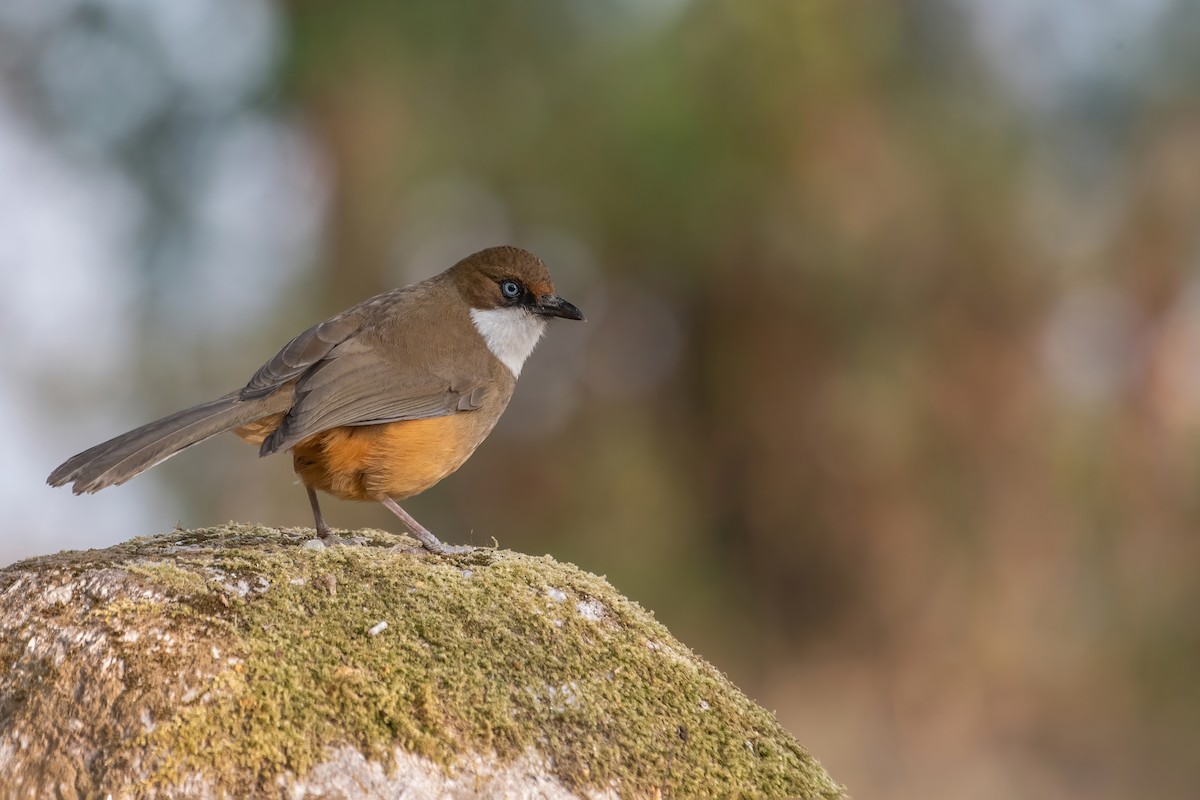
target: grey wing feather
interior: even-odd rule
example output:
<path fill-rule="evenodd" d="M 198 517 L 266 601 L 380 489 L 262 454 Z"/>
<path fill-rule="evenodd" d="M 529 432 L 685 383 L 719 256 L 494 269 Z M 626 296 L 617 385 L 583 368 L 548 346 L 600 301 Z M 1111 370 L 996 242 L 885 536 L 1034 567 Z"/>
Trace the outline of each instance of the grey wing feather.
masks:
<path fill-rule="evenodd" d="M 294 338 L 271 359 L 259 369 L 240 393 L 241 399 L 246 400 L 269 395 L 287 383 L 303 375 L 328 356 L 335 347 L 344 342 L 359 330 L 362 324 L 362 316 L 356 313 L 348 313 L 315 325 Z"/>
<path fill-rule="evenodd" d="M 349 341 L 343 346 L 333 348 L 322 362 L 315 365 L 297 382 L 294 405 L 280 425 L 262 444 L 260 453 L 264 455 L 291 447 L 308 436 L 339 426 L 360 426 L 399 421 L 439 417 L 480 408 L 486 390 L 475 382 L 465 382 L 461 385 L 426 371 L 406 371 L 404 380 L 394 366 L 361 342 Z"/>
<path fill-rule="evenodd" d="M 339 370 L 339 360 L 326 361 L 313 375 L 338 371 L 337 382 L 329 381 L 314 385 L 303 379 L 297 386 L 297 399 L 290 418 L 297 431 L 305 430 L 305 435 L 339 425 L 366 425 L 398 420 L 440 416 L 456 411 L 460 394 L 444 382 L 430 383 L 423 386 L 399 386 L 389 379 L 390 370 L 381 362 L 361 357 L 349 369 Z"/>

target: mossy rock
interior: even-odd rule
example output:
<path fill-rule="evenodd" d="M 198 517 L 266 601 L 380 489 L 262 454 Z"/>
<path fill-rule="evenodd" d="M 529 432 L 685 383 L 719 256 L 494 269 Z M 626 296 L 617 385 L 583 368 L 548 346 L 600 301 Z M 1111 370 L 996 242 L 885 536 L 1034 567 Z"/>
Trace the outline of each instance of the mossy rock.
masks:
<path fill-rule="evenodd" d="M 378 531 L 357 532 L 364 544 L 318 550 L 303 546 L 313 532 L 233 525 L 137 539 L 102 551 L 68 552 L 18 563 L 0 572 L 0 769 L 6 797 L 281 797 L 664 796 L 842 797 L 842 789 L 775 720 L 603 579 L 552 559 L 496 550 L 446 557 L 390 549 L 408 540 Z"/>

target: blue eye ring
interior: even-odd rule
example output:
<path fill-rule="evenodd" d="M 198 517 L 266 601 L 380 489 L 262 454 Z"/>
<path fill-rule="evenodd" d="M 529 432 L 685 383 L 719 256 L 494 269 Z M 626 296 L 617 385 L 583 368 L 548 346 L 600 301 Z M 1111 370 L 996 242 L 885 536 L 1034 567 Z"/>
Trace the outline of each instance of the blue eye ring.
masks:
<path fill-rule="evenodd" d="M 501 291 L 505 298 L 510 300 L 517 299 L 522 293 L 522 287 L 517 281 L 509 279 L 501 282 L 500 287 Z"/>

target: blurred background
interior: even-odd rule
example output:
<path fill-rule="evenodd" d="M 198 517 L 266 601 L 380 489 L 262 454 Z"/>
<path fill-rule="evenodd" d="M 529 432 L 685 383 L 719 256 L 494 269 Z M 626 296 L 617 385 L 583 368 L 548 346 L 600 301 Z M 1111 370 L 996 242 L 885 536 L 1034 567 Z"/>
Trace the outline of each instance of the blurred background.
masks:
<path fill-rule="evenodd" d="M 590 321 L 552 326 L 495 434 L 456 476 L 406 505 L 443 539 L 550 553 L 607 576 L 779 717 L 858 798 L 1191 798 L 1200 779 L 1200 103 L 1200 5 L 1182 0 L 925 0 L 897 3 L 832 0 L 387 3 L 227 0 L 7 0 L 0 4 L 0 454 L 1 561 L 233 519 L 307 527 L 312 518 L 286 457 L 263 462 L 234 437 L 217 439 L 114 490 L 79 499 L 42 481 L 63 458 L 141 422 L 235 388 L 294 333 L 366 296 L 430 276 L 481 246 L 511 242 L 537 251 Z M 325 500 L 333 525 L 399 528 L 383 508 Z"/>

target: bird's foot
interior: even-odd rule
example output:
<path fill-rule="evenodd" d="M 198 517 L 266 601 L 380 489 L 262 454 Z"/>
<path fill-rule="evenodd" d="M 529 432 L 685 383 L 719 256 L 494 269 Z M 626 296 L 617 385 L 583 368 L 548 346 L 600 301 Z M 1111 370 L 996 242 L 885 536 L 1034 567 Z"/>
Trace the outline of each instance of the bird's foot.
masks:
<path fill-rule="evenodd" d="M 306 549 L 321 550 L 331 547 L 346 546 L 362 546 L 367 544 L 367 538 L 359 535 L 347 536 L 339 536 L 327 528 L 317 528 L 317 538 L 306 540 L 303 545 Z"/>
<path fill-rule="evenodd" d="M 397 544 L 388 549 L 392 552 L 400 552 L 412 554 L 423 552 L 429 552 L 441 555 L 456 555 L 474 552 L 478 548 L 467 545 L 450 545 L 442 542 L 431 534 L 428 534 L 428 541 L 418 533 L 412 532 L 413 537 L 418 539 L 418 543 L 405 543 Z"/>
<path fill-rule="evenodd" d="M 477 548 L 465 545 L 449 545 L 442 542 L 431 532 L 419 523 L 390 497 L 382 496 L 378 500 L 397 516 L 427 551 L 441 555 L 454 555 L 474 552 Z M 393 550 L 412 550 L 398 545 Z"/>

